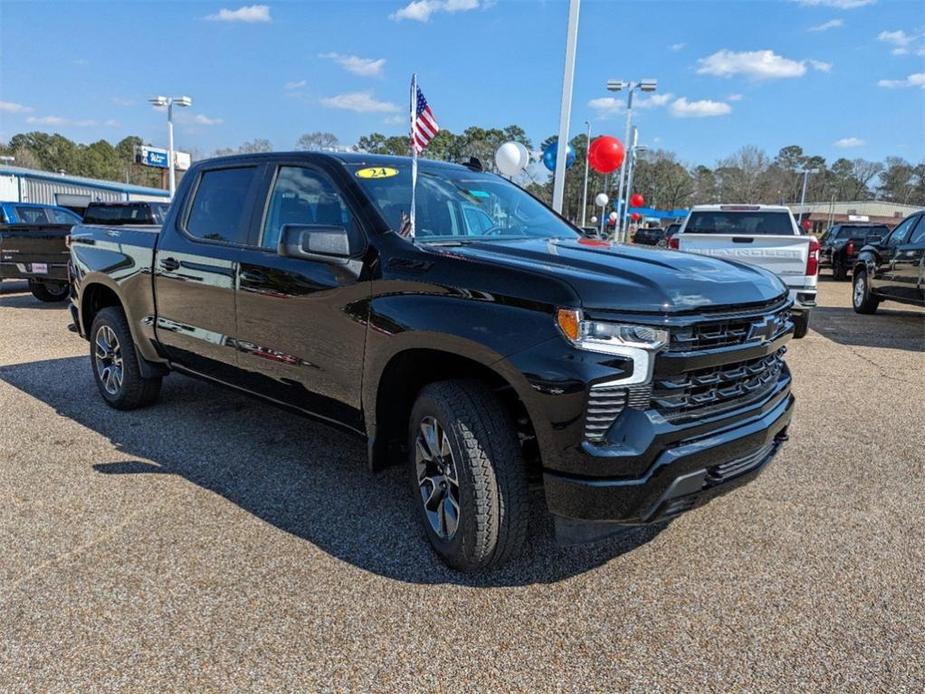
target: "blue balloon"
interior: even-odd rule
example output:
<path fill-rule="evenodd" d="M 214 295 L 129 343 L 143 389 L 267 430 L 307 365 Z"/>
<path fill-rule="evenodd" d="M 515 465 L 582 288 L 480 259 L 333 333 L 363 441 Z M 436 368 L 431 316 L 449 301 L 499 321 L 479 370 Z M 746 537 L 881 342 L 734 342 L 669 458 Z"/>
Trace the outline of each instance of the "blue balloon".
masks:
<path fill-rule="evenodd" d="M 548 170 L 553 171 L 555 170 L 557 155 L 557 140 L 553 140 L 545 149 L 542 157 L 544 165 Z M 567 145 L 567 149 L 566 168 L 571 167 L 575 160 L 575 153 L 571 145 Z"/>

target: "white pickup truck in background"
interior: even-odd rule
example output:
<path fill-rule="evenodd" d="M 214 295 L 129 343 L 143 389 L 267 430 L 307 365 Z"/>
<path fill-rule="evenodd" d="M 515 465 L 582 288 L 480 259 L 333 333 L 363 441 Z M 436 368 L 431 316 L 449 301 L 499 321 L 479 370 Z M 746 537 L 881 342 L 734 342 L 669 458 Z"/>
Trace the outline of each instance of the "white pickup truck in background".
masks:
<path fill-rule="evenodd" d="M 819 252 L 820 244 L 815 237 L 802 234 L 789 209 L 783 206 L 759 205 L 731 205 L 701 205 L 693 207 L 679 230 L 669 241 L 670 248 L 743 262 L 759 266 L 776 274 L 787 286 L 794 302 L 793 311 L 796 338 L 804 337 L 808 329 L 810 309 L 816 305 Z"/>

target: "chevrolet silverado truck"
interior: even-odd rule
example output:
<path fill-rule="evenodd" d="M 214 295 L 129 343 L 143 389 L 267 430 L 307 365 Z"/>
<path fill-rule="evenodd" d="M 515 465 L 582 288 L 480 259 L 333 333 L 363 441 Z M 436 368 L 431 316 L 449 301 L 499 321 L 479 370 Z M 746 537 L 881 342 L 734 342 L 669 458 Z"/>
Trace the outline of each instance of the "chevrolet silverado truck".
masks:
<path fill-rule="evenodd" d="M 886 236 L 861 247 L 853 271 L 853 308 L 858 314 L 873 314 L 883 300 L 889 300 L 910 305 L 925 306 L 925 212 L 917 212 L 904 219 Z"/>
<path fill-rule="evenodd" d="M 678 232 L 669 241 L 670 248 L 739 261 L 762 267 L 776 274 L 788 287 L 793 304 L 792 316 L 795 326 L 794 337 L 803 338 L 808 330 L 810 311 L 816 304 L 820 244 L 816 238 L 802 234 L 789 209 L 783 206 L 761 205 L 694 205 Z"/>
<path fill-rule="evenodd" d="M 65 240 L 73 226 L 68 224 L 14 224 L 0 226 L 0 280 L 27 280 L 30 291 L 39 300 L 45 302 L 60 302 L 68 300 L 68 251 Z"/>
<path fill-rule="evenodd" d="M 850 223 L 834 225 L 821 240 L 819 268 L 828 267 L 832 269 L 833 279 L 840 281 L 847 280 L 849 272 L 857 262 L 858 254 L 861 248 L 868 243 L 877 241 L 889 235 L 890 229 L 885 225 L 878 225 Z"/>
<path fill-rule="evenodd" d="M 101 398 L 118 410 L 153 404 L 164 377 L 174 371 L 249 393 L 366 438 L 370 468 L 404 465 L 416 513 L 433 548 L 451 567 L 470 572 L 502 563 L 517 554 L 527 538 L 528 488 L 541 485 L 559 537 L 569 543 L 596 538 L 623 526 L 663 522 L 757 477 L 785 441 L 794 406 L 785 352 L 793 331 L 789 291 L 776 276 L 760 268 L 716 258 L 623 246 L 581 237 L 576 228 L 519 187 L 477 166 L 420 161 L 413 230 L 410 220 L 411 159 L 376 155 L 302 152 L 243 155 L 197 162 L 183 178 L 163 227 L 76 227 L 71 239 L 72 318 L 89 344 L 89 363 Z"/>

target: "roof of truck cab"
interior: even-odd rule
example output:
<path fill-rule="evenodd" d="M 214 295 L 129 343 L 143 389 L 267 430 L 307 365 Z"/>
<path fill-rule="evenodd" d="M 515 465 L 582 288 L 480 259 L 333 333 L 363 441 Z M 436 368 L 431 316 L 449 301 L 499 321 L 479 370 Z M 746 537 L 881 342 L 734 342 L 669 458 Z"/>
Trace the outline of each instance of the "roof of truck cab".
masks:
<path fill-rule="evenodd" d="M 691 209 L 691 211 L 760 211 L 789 212 L 788 206 L 778 205 L 752 204 L 746 203 L 727 203 L 723 204 L 695 205 Z"/>
<path fill-rule="evenodd" d="M 242 162 L 289 160 L 325 158 L 348 165 L 361 165 L 365 164 L 374 167 L 385 167 L 411 164 L 412 157 L 406 156 L 388 155 L 357 152 L 295 151 L 288 152 L 272 152 L 245 154 L 237 154 L 201 160 L 196 164 L 233 163 L 238 161 Z M 458 170 L 472 170 L 461 164 L 419 158 L 419 165 L 429 168 L 448 168 Z"/>

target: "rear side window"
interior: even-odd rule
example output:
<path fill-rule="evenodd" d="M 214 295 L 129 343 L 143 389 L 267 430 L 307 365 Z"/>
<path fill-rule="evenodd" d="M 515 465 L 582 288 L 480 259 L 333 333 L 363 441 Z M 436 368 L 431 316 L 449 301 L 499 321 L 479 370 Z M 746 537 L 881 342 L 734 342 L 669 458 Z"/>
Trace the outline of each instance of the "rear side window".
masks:
<path fill-rule="evenodd" d="M 43 208 L 34 207 L 25 207 L 21 206 L 16 208 L 16 210 L 20 223 L 25 224 L 46 224 L 50 223 L 45 211 Z"/>
<path fill-rule="evenodd" d="M 47 212 L 54 224 L 78 224 L 81 220 L 79 216 L 67 210 L 52 208 L 48 208 Z"/>
<path fill-rule="evenodd" d="M 144 206 L 136 205 L 112 205 L 110 206 L 95 206 L 89 208 L 84 218 L 85 223 L 90 224 L 116 225 L 125 224 L 140 224 L 147 223 L 147 214 Z"/>
<path fill-rule="evenodd" d="M 246 242 L 248 233 L 248 221 L 246 217 L 250 197 L 249 192 L 257 174 L 257 168 L 253 166 L 204 171 L 201 175 L 189 213 L 186 225 L 186 231 L 196 237 L 207 240 L 242 244 Z"/>
<path fill-rule="evenodd" d="M 885 236 L 889 231 L 886 226 L 856 226 L 854 227 L 842 227 L 838 234 L 837 238 L 841 239 L 852 238 L 865 238 L 873 236 Z"/>
<path fill-rule="evenodd" d="M 692 212 L 684 233 L 717 234 L 768 235 L 794 235 L 794 230 L 789 215 L 785 212 L 759 211 L 696 211 Z"/>

